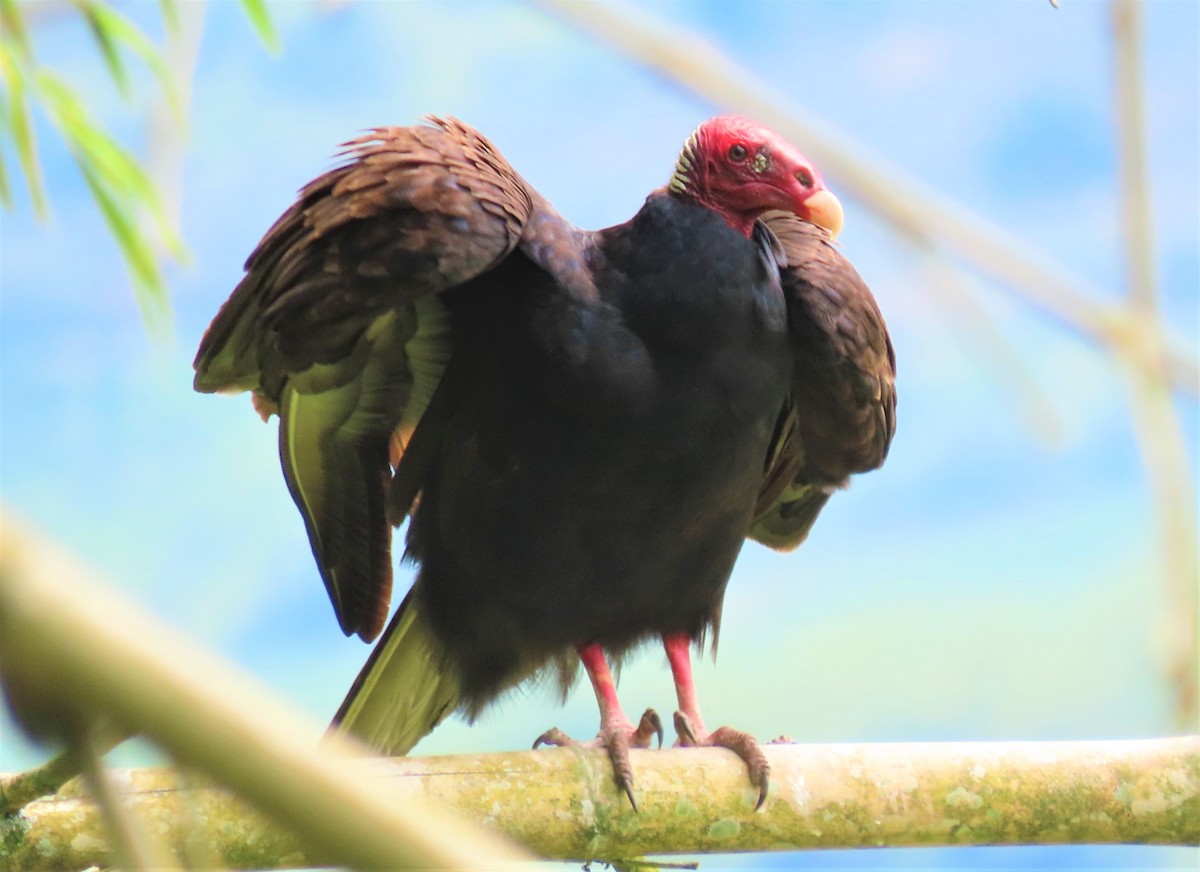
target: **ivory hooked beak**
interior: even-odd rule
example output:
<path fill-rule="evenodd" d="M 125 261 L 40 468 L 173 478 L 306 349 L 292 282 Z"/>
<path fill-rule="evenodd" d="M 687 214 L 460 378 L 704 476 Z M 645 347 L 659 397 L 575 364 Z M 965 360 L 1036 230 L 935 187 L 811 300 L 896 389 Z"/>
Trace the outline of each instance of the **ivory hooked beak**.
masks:
<path fill-rule="evenodd" d="M 832 239 L 836 239 L 842 229 L 844 221 L 844 213 L 839 200 L 829 190 L 821 189 L 815 192 L 805 200 L 804 204 L 808 212 L 807 219 L 829 231 Z"/>

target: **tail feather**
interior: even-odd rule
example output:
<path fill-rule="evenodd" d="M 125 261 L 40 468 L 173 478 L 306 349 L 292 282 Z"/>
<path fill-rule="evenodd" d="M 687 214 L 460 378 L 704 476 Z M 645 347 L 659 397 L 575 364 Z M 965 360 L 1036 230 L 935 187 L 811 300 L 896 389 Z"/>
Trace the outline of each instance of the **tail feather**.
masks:
<path fill-rule="evenodd" d="M 402 756 L 458 707 L 461 697 L 460 683 L 455 670 L 448 668 L 442 646 L 422 616 L 411 589 L 349 691 L 334 719 L 330 731 L 351 735 L 383 755 Z"/>

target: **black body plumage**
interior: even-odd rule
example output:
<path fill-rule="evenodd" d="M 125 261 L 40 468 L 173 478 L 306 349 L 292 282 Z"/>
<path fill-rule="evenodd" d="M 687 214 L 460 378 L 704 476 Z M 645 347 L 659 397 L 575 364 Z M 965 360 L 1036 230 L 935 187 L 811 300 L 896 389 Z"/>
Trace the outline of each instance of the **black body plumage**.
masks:
<path fill-rule="evenodd" d="M 455 352 L 414 443 L 430 428 L 437 443 L 420 478 L 420 497 L 408 537 L 408 552 L 420 565 L 414 592 L 462 676 L 464 697 L 472 709 L 574 644 L 595 642 L 616 653 L 641 639 L 670 631 L 698 635 L 717 616 L 724 588 L 753 516 L 759 485 L 791 370 L 785 303 L 773 254 L 758 241 L 744 238 L 703 207 L 661 193 L 652 196 L 632 222 L 596 235 L 587 254 L 597 295 L 585 300 L 561 292 L 562 283 L 521 256 L 447 295 L 455 336 Z"/>

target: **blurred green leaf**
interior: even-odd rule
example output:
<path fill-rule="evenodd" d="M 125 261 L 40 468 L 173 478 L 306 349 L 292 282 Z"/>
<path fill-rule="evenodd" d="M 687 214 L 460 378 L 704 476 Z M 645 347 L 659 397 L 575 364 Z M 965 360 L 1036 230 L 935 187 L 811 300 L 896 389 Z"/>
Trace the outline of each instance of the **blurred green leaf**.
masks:
<path fill-rule="evenodd" d="M 111 232 L 116 240 L 134 279 L 137 292 L 136 297 L 146 323 L 152 329 L 161 328 L 169 315 L 169 302 L 163 280 L 155 256 L 143 235 L 139 232 L 135 218 L 105 185 L 95 168 L 83 153 L 76 153 L 75 157 L 85 180 Z"/>
<path fill-rule="evenodd" d="M 76 5 L 85 20 L 92 35 L 95 40 L 111 76 L 121 94 L 127 98 L 129 94 L 129 80 L 116 39 L 111 29 L 104 20 L 101 3 L 79 0 Z"/>
<path fill-rule="evenodd" d="M 275 53 L 279 51 L 280 46 L 279 41 L 268 14 L 264 0 L 240 0 L 241 5 L 255 30 L 260 40 L 270 52 Z"/>
<path fill-rule="evenodd" d="M 37 91 L 49 116 L 62 133 L 111 232 L 116 240 L 133 276 L 139 305 L 149 327 L 161 326 L 168 309 L 166 290 L 151 242 L 142 231 L 136 216 L 141 211 L 151 218 L 165 245 L 177 256 L 183 256 L 183 246 L 162 209 L 156 190 L 144 171 L 126 150 L 90 119 L 83 104 L 66 83 L 48 71 L 40 70 L 35 79 Z"/>
<path fill-rule="evenodd" d="M 76 150 L 82 152 L 107 186 L 120 196 L 146 209 L 165 245 L 177 259 L 185 256 L 185 249 L 164 211 L 156 189 L 147 174 L 134 158 L 100 127 L 91 121 L 83 104 L 62 79 L 43 69 L 37 74 L 36 82 L 47 111 Z"/>
<path fill-rule="evenodd" d="M 44 184 L 37 154 L 36 139 L 29 109 L 25 79 L 12 50 L 13 44 L 6 29 L 4 37 L 0 39 L 0 78 L 3 82 L 5 91 L 4 108 L 4 128 L 11 137 L 26 181 L 35 214 L 40 218 L 44 218 L 48 211 Z M 10 13 L 6 9 L 4 16 L 6 22 Z M 7 7 L 7 0 L 0 0 Z"/>
<path fill-rule="evenodd" d="M 155 197 L 153 186 L 148 177 L 128 153 L 90 119 L 83 104 L 66 83 L 55 75 L 45 70 L 36 73 L 35 84 L 49 115 L 70 141 L 82 148 L 103 173 L 107 181 L 126 195 L 134 198 L 147 200 Z"/>
<path fill-rule="evenodd" d="M 177 121 L 183 123 L 182 111 L 180 103 L 177 84 L 162 54 L 136 26 L 106 3 L 89 0 L 85 8 L 89 23 L 93 30 L 104 34 L 104 46 L 110 46 L 119 57 L 119 46 L 122 45 L 135 53 L 155 76 Z M 123 72 L 124 68 L 118 58 L 117 67 Z M 124 94 L 126 89 L 119 80 L 118 85 Z"/>
<path fill-rule="evenodd" d="M 24 26 L 24 22 L 18 10 L 15 0 L 0 0 L 0 32 L 3 36 L 5 42 L 12 42 L 24 56 L 28 57 L 31 53 L 27 32 Z"/>
<path fill-rule="evenodd" d="M 41 218 L 49 211 L 31 109 L 37 102 L 65 141 L 133 276 L 138 303 L 149 326 L 155 327 L 169 311 L 166 291 L 159 266 L 162 250 L 177 260 L 186 260 L 187 252 L 164 208 L 154 185 L 137 160 L 89 116 L 85 105 L 66 81 L 36 63 L 19 0 L 0 0 L 0 146 L 11 140 L 35 213 Z M 154 75 L 179 125 L 186 123 L 179 86 L 163 52 L 131 21 L 113 8 L 112 0 L 66 0 L 84 18 L 111 77 L 123 96 L 131 93 L 126 51 L 132 51 Z M 280 47 L 264 0 L 238 0 L 260 39 L 271 52 Z M 158 0 L 167 32 L 178 36 L 180 25 L 178 0 Z M 0 150 L 0 205 L 11 206 L 13 192 L 4 153 Z"/>

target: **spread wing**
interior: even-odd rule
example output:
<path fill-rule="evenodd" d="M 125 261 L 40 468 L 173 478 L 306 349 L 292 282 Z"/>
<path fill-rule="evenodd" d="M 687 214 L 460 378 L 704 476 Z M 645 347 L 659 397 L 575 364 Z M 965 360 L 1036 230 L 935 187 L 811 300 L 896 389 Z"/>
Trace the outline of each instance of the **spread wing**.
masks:
<path fill-rule="evenodd" d="M 347 162 L 310 183 L 269 231 L 246 263 L 247 273 L 204 335 L 195 362 L 195 388 L 203 392 L 251 390 L 260 415 L 279 414 L 280 457 L 290 492 L 304 519 L 314 554 L 343 631 L 371 641 L 383 627 L 391 594 L 390 532 L 385 504 L 392 465 L 397 463 L 442 374 L 451 349 L 448 315 L 436 295 L 496 266 L 515 249 L 530 214 L 532 199 L 527 185 L 482 135 L 454 119 L 431 119 L 431 126 L 380 128 L 345 145 Z"/>
<path fill-rule="evenodd" d="M 781 268 L 781 279 L 787 303 L 794 364 L 790 394 L 778 422 L 750 537 L 774 548 L 789 549 L 800 545 L 829 496 L 853 474 L 874 469 L 883 463 L 895 430 L 895 357 L 886 326 L 871 291 L 830 240 L 823 229 L 790 215 L 774 212 L 763 221 L 779 241 L 787 264 Z"/>

